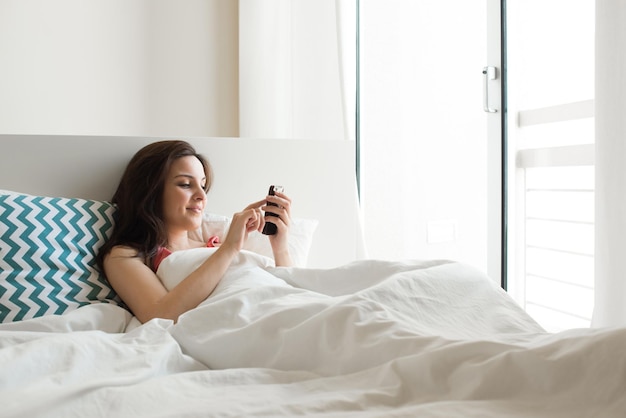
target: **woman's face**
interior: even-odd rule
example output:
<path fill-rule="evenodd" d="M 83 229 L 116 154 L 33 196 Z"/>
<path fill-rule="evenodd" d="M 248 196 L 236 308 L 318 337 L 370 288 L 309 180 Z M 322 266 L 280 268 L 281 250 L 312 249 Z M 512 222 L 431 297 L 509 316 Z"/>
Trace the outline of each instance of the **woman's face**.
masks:
<path fill-rule="evenodd" d="M 195 156 L 187 156 L 176 159 L 171 166 L 166 178 L 164 186 L 163 201 L 163 206 L 164 220 L 167 226 L 168 230 L 184 230 L 189 231 L 197 228 L 201 225 L 203 212 L 206 201 L 206 194 L 204 190 L 206 179 L 202 163 Z"/>

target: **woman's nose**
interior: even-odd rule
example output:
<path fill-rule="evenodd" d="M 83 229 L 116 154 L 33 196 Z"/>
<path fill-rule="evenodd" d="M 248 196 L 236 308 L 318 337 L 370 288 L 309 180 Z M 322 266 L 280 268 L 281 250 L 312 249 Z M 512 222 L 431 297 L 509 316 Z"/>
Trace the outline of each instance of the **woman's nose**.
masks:
<path fill-rule="evenodd" d="M 206 198 L 206 193 L 203 188 L 202 189 L 201 187 L 196 190 L 195 197 L 196 200 L 205 200 Z"/>

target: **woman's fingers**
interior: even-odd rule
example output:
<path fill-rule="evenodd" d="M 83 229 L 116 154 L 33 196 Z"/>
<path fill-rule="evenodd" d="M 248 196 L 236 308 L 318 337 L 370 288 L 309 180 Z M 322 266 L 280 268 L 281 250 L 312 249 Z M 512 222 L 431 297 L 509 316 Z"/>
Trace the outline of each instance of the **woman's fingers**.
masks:
<path fill-rule="evenodd" d="M 276 195 L 268 195 L 266 199 L 267 204 L 268 203 L 272 203 L 276 205 L 281 208 L 285 209 L 288 213 L 290 213 L 291 201 L 291 199 L 286 195 L 282 193 L 276 193 Z"/>
<path fill-rule="evenodd" d="M 259 230 L 263 228 L 264 222 L 260 208 L 248 207 L 242 211 L 234 214 L 233 215 L 229 231 L 225 240 L 233 240 L 239 249 L 242 247 L 249 233 L 255 230 Z"/>
<path fill-rule="evenodd" d="M 268 195 L 265 199 L 254 202 L 248 205 L 243 211 L 233 215 L 233 221 L 231 228 L 236 225 L 240 225 L 242 234 L 245 230 L 246 234 L 255 230 L 261 232 L 266 222 L 275 223 L 281 229 L 290 226 L 290 221 L 291 199 L 286 195 L 282 193 L 276 193 L 276 195 Z M 274 217 L 268 216 L 267 212 L 274 214 Z M 245 235 L 240 238 L 245 240 Z"/>
<path fill-rule="evenodd" d="M 276 215 L 288 223 L 288 219 L 290 218 L 291 200 L 288 196 L 282 193 L 278 193 L 275 195 L 268 195 L 266 202 L 267 204 L 260 208 L 264 211 L 272 213 Z"/>
<path fill-rule="evenodd" d="M 256 230 L 260 232 L 262 230 L 265 223 L 264 218 L 262 212 L 260 208 L 247 209 L 250 211 L 250 216 L 248 220 L 247 227 L 247 231 L 250 232 Z"/>
<path fill-rule="evenodd" d="M 258 209 L 262 206 L 266 204 L 266 199 L 261 200 L 250 204 L 243 210 L 254 209 Z"/>

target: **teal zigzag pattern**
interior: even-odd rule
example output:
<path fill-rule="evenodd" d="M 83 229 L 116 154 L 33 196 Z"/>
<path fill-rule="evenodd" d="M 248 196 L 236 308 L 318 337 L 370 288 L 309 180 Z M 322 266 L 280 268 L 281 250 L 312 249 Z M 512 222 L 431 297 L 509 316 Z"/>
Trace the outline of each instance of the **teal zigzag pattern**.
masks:
<path fill-rule="evenodd" d="M 0 322 L 13 322 L 51 314 L 60 314 L 87 304 L 98 302 L 119 304 L 119 299 L 95 266 L 95 255 L 112 231 L 114 207 L 106 202 L 78 199 L 40 197 L 18 194 L 0 195 Z"/>

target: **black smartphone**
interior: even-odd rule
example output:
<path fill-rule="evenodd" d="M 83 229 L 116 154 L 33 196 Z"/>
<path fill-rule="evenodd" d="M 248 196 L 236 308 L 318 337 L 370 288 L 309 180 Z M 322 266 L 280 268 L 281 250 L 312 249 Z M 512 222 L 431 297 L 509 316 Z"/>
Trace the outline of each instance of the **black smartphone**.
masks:
<path fill-rule="evenodd" d="M 266 235 L 274 235 L 277 231 L 277 227 L 274 223 L 266 221 L 262 233 Z M 271 185 L 269 188 L 268 194 L 272 196 L 277 192 L 283 192 L 284 188 L 281 186 Z M 272 216 L 276 217 L 278 215 L 274 213 L 265 211 L 265 216 Z M 279 206 L 271 202 L 267 202 L 267 205 L 274 206 Z"/>

